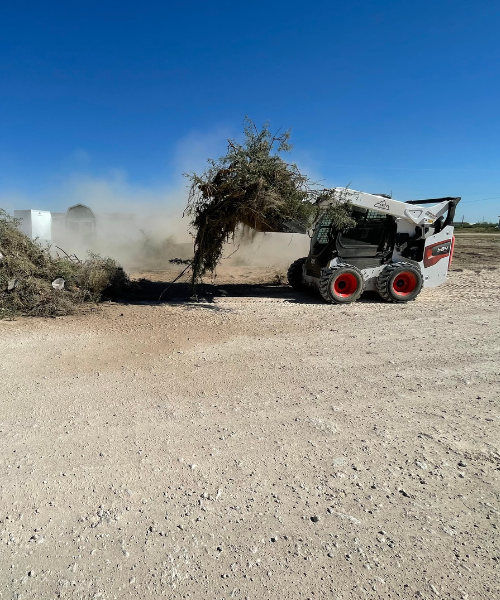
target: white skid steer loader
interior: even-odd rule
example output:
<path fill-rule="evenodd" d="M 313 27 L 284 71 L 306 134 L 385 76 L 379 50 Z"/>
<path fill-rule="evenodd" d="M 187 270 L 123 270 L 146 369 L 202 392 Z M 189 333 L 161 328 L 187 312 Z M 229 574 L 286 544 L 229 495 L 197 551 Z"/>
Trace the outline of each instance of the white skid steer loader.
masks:
<path fill-rule="evenodd" d="M 334 198 L 338 201 L 349 200 L 353 206 L 352 216 L 357 224 L 346 231 L 336 230 L 327 210 L 332 201 L 325 201 L 318 206 L 325 209 L 315 225 L 308 256 L 294 261 L 288 271 L 288 281 L 294 289 L 317 288 L 326 302 L 344 304 L 356 301 L 364 291 L 376 291 L 387 302 L 404 303 L 415 299 L 423 287 L 434 287 L 446 281 L 448 269 L 451 263 L 454 245 L 453 222 L 456 206 L 461 198 L 446 198 L 404 202 L 395 200 L 385 195 L 377 195 L 336 187 Z"/>

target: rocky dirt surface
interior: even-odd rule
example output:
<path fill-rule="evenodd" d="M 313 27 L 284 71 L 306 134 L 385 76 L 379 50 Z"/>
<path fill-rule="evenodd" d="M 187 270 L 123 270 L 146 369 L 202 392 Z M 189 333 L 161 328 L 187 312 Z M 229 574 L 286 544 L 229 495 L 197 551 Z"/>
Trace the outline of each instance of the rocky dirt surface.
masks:
<path fill-rule="evenodd" d="M 227 268 L 202 303 L 172 301 L 183 289 L 175 287 L 168 303 L 113 304 L 69 318 L 0 321 L 0 599 L 92 598 L 295 599 L 421 598 L 490 599 L 498 598 L 500 436 L 498 403 L 500 386 L 500 237 L 484 244 L 460 239 L 448 285 L 423 292 L 414 304 L 390 305 L 371 297 L 349 306 L 328 306 L 313 295 L 295 293 L 285 286 L 258 285 L 276 277 L 276 269 Z M 157 281 L 167 281 L 170 275 L 157 273 Z M 152 282 L 149 291 L 165 285 Z"/>

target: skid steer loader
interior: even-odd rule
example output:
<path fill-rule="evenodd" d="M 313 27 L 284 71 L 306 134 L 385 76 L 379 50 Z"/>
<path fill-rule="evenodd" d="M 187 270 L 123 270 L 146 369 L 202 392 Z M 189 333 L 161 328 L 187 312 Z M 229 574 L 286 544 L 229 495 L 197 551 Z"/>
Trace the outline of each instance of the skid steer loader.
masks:
<path fill-rule="evenodd" d="M 288 270 L 288 280 L 293 289 L 316 288 L 326 302 L 344 304 L 356 301 L 364 291 L 374 290 L 387 302 L 404 303 L 415 299 L 423 287 L 434 287 L 446 281 L 448 269 L 452 259 L 454 243 L 453 222 L 456 206 L 461 198 L 445 198 L 402 202 L 385 195 L 370 194 L 343 188 L 334 188 L 334 199 L 319 205 L 321 215 L 314 227 L 308 256 L 295 261 Z M 347 198 L 353 205 L 352 216 L 356 225 L 346 231 L 336 230 L 328 213 L 328 205 L 335 201 L 345 201 Z"/>

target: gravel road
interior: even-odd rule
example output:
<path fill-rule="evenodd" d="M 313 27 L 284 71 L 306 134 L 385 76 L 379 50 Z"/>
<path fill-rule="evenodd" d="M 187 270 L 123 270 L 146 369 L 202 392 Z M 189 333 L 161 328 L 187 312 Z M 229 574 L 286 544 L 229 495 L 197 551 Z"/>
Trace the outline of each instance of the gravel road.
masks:
<path fill-rule="evenodd" d="M 235 294 L 240 279 L 219 279 L 215 300 L 201 303 L 113 304 L 69 318 L 0 320 L 0 599 L 109 599 L 114 598 L 273 599 L 444 598 L 477 600 L 499 598 L 499 518 L 500 263 L 468 262 L 465 249 L 445 286 L 423 292 L 414 304 L 389 305 L 370 297 L 347 307 L 324 305 L 317 296 L 296 293 L 285 287 L 248 285 Z"/>

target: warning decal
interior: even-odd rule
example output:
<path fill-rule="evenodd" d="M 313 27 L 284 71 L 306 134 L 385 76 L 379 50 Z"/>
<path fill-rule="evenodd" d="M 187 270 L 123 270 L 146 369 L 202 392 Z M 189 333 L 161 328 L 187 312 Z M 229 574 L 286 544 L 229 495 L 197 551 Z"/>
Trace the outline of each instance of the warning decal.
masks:
<path fill-rule="evenodd" d="M 374 208 L 378 208 L 384 210 L 389 210 L 389 206 L 387 202 L 384 200 L 382 200 L 380 201 L 374 205 Z"/>

